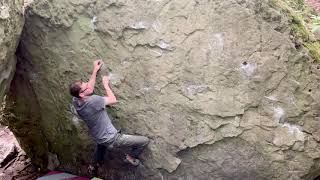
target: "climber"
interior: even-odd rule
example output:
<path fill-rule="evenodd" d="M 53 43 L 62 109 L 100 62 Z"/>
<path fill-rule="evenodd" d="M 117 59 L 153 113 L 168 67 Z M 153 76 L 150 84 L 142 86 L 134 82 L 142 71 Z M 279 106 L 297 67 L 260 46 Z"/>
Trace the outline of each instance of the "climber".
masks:
<path fill-rule="evenodd" d="M 94 139 L 97 144 L 97 148 L 95 153 L 95 157 L 92 165 L 89 166 L 89 170 L 96 171 L 98 167 L 102 165 L 103 161 L 104 154 L 106 149 L 110 150 L 115 149 L 121 149 L 130 148 L 130 152 L 127 152 L 124 161 L 136 166 L 140 163 L 138 157 L 149 142 L 149 138 L 143 136 L 131 135 L 123 134 L 117 131 L 113 125 L 105 109 L 105 106 L 113 104 L 117 102 L 116 98 L 109 86 L 109 79 L 107 75 L 102 76 L 102 83 L 105 89 L 106 95 L 104 97 L 93 94 L 97 73 L 102 65 L 103 64 L 102 60 L 96 60 L 93 64 L 93 71 L 91 76 L 88 82 L 84 82 L 80 80 L 72 82 L 69 87 L 70 93 L 73 97 L 72 102 L 74 106 L 79 117 L 87 124 L 90 133 Z"/>

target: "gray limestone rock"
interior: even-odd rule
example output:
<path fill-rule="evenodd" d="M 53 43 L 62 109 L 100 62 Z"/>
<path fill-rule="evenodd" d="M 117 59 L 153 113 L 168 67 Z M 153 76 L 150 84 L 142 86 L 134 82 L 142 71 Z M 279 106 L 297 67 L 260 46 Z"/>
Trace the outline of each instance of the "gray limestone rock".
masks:
<path fill-rule="evenodd" d="M 3 103 L 3 98 L 7 90 L 8 90 L 15 71 L 16 60 L 15 53 L 20 37 L 23 26 L 24 21 L 23 14 L 23 0 L 1 0 L 0 3 L 0 48 L 1 46 L 0 55 L 0 103 Z"/>
<path fill-rule="evenodd" d="M 15 84 L 15 93 L 28 95 L 16 97 L 21 117 L 37 114 L 37 120 L 44 140 L 48 143 L 47 150 L 57 155 L 60 168 L 84 174 L 83 168 L 89 163 L 94 147 L 85 127 L 69 110 L 71 98 L 68 92 L 68 84 L 74 80 L 89 77 L 93 60 L 103 58 L 105 71 L 109 72 L 112 88 L 120 103 L 107 109 L 117 128 L 121 128 L 123 132 L 145 135 L 152 140 L 142 157 L 144 166 L 138 169 L 122 166 L 116 154 L 109 154 L 99 176 L 109 179 L 302 179 L 311 179 L 320 175 L 320 146 L 320 123 L 315 112 L 319 112 L 319 69 L 303 49 L 297 49 L 291 39 L 287 16 L 269 0 L 225 0 L 207 1 L 185 0 L 148 0 L 144 1 L 132 0 L 37 0 L 27 12 L 27 18 L 18 53 L 20 59 L 25 85 Z M 101 95 L 105 94 L 98 75 L 95 93 Z M 31 110 L 22 109 L 32 101 Z M 41 146 L 41 152 L 47 149 Z"/>

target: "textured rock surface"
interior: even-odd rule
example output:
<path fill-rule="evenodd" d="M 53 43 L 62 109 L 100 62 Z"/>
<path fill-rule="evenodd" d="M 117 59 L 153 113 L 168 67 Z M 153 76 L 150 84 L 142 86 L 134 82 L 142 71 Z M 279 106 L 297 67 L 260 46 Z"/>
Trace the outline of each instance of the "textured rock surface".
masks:
<path fill-rule="evenodd" d="M 0 179 L 4 180 L 25 179 L 35 179 L 41 175 L 37 170 L 31 163 L 31 161 L 26 155 L 26 154 L 21 148 L 13 134 L 7 127 L 0 125 Z"/>
<path fill-rule="evenodd" d="M 0 3 L 0 45 L 1 49 L 0 54 L 0 104 L 3 100 L 4 94 L 9 88 L 10 83 L 12 79 L 15 69 L 16 62 L 15 51 L 18 44 L 21 33 L 23 26 L 23 0 L 1 0 Z"/>
<path fill-rule="evenodd" d="M 17 96 L 17 105 L 21 108 L 32 102 L 32 110 L 20 109 L 16 111 L 31 116 L 38 113 L 43 136 L 48 143 L 48 150 L 52 156 L 57 157 L 61 168 L 84 174 L 83 165 L 88 163 L 93 150 L 91 142 L 83 125 L 68 110 L 70 99 L 67 87 L 72 80 L 89 77 L 93 60 L 100 57 L 104 60 L 108 69 L 113 89 L 119 100 L 118 104 L 109 110 L 115 124 L 125 132 L 146 135 L 152 139 L 144 156 L 144 167 L 136 169 L 121 166 L 116 157 L 107 161 L 104 169 L 98 175 L 110 179 L 139 179 L 143 176 L 148 179 L 312 179 L 319 175 L 320 141 L 320 124 L 317 113 L 319 109 L 319 66 L 311 64 L 312 60 L 304 49 L 297 49 L 290 38 L 290 31 L 287 18 L 273 3 L 266 0 L 218 0 L 214 1 L 170 0 L 127 1 L 123 0 L 39 0 L 34 2 L 28 14 L 19 52 L 23 69 L 25 85 L 15 84 L 15 93 L 27 89 L 23 96 Z M 102 94 L 101 84 L 97 84 L 96 94 Z"/>

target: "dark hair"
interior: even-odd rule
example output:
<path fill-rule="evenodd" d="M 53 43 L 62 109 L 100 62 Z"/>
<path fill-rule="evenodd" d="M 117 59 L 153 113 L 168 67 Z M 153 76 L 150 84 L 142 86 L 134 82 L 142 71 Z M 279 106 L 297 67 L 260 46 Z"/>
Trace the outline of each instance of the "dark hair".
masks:
<path fill-rule="evenodd" d="M 79 81 L 75 81 L 69 85 L 69 90 L 71 95 L 75 97 L 80 98 L 79 94 L 80 94 L 81 87 L 80 86 L 81 82 Z"/>

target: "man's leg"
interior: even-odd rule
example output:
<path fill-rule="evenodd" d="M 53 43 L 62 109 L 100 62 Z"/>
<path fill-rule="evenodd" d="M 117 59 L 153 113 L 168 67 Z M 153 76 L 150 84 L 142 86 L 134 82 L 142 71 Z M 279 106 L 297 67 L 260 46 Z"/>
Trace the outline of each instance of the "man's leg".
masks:
<path fill-rule="evenodd" d="M 117 141 L 113 144 L 119 148 L 124 147 L 131 148 L 129 155 L 135 158 L 139 158 L 138 157 L 142 152 L 145 147 L 149 142 L 149 140 L 148 138 L 144 136 L 130 135 L 125 134 L 121 134 L 115 141 Z"/>
<path fill-rule="evenodd" d="M 94 162 L 93 160 L 94 165 L 98 165 L 96 164 L 102 165 L 103 163 L 106 150 L 106 147 L 104 145 L 98 144 L 96 148 L 95 154 L 94 157 Z"/>
<path fill-rule="evenodd" d="M 93 177 L 97 176 L 98 168 L 100 164 L 100 167 L 103 163 L 104 159 L 104 155 L 106 151 L 106 147 L 104 145 L 98 144 L 97 145 L 94 153 L 93 162 L 92 160 L 92 165 L 89 165 L 88 170 L 89 170 L 89 174 Z"/>

